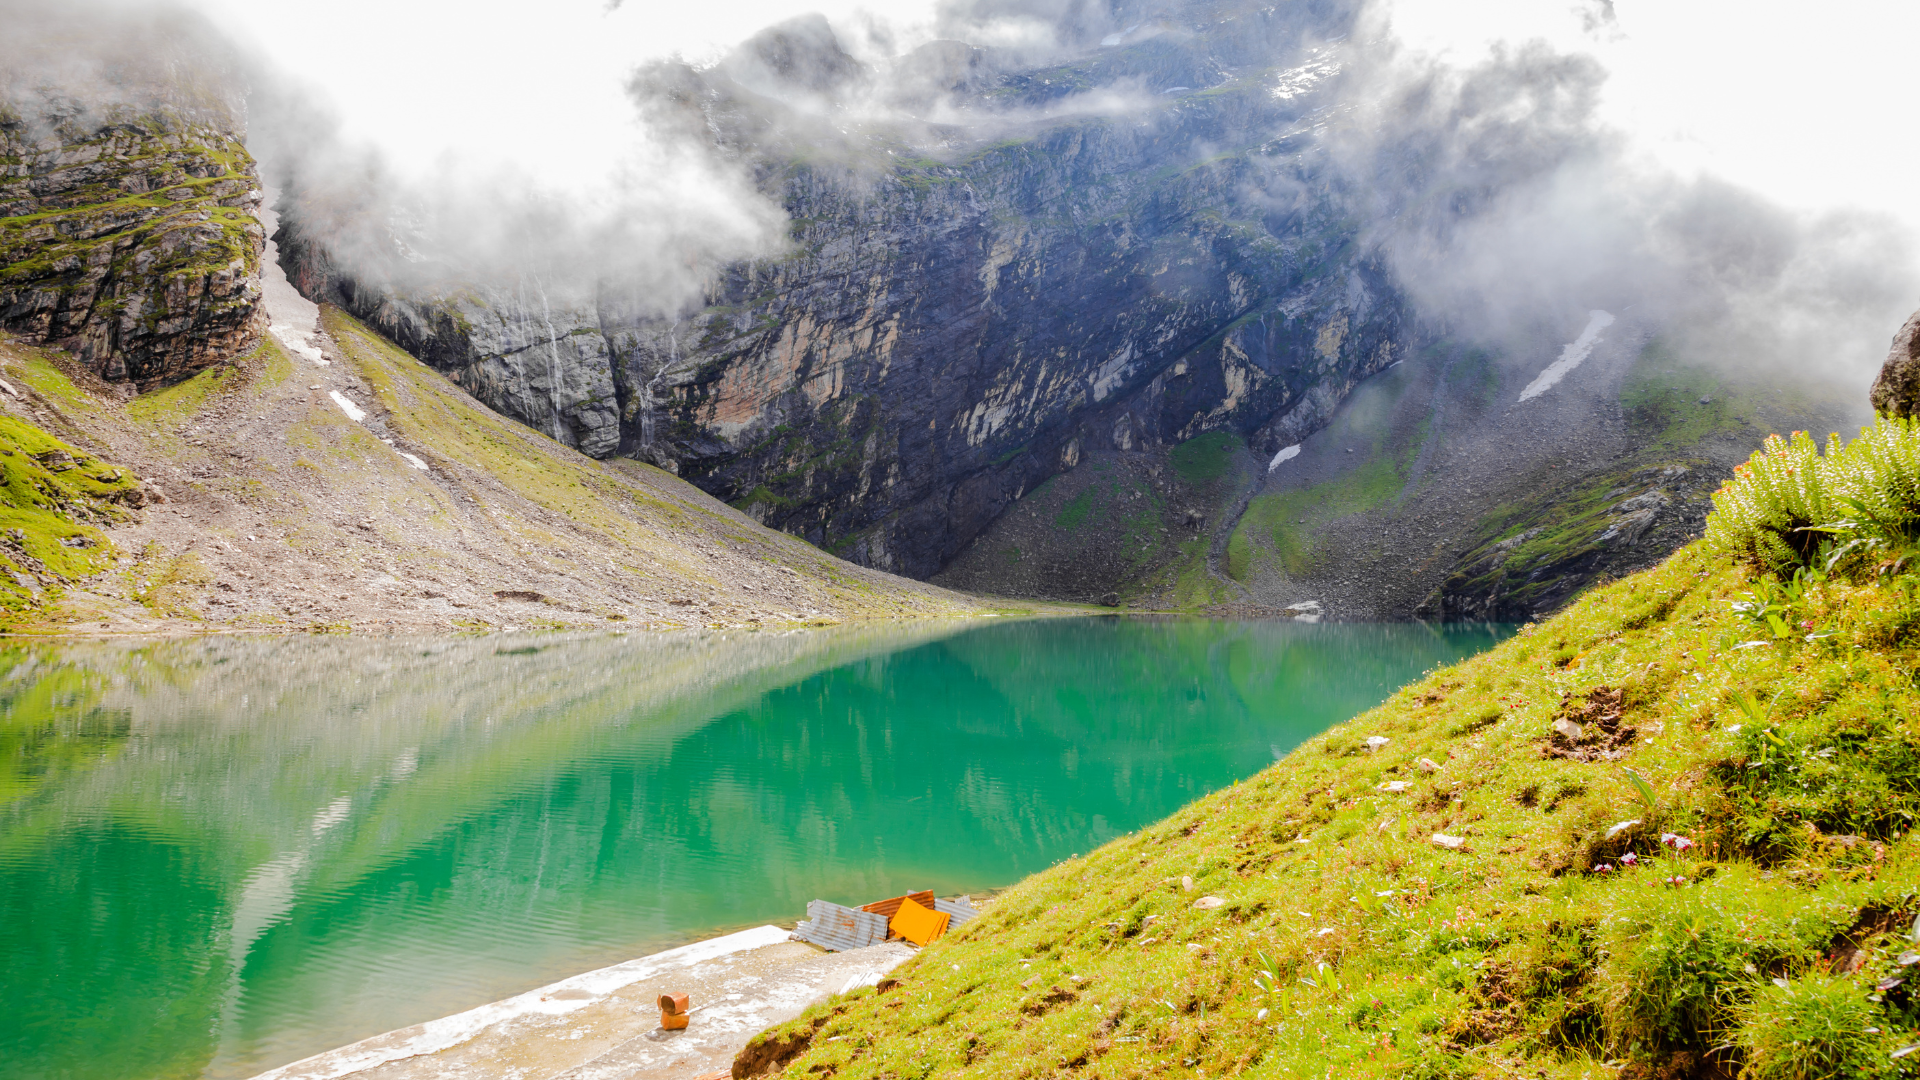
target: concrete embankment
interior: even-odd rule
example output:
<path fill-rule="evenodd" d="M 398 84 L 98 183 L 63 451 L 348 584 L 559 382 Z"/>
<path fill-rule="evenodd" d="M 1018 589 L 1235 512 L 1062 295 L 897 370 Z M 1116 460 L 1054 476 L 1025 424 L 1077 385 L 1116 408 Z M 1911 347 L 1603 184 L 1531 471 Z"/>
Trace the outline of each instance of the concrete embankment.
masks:
<path fill-rule="evenodd" d="M 416 1080 L 455 1076 L 468 1080 L 683 1080 L 726 1072 L 752 1035 L 798 1015 L 807 1005 L 879 977 L 912 955 L 912 948 L 897 942 L 835 954 L 789 939 L 789 930 L 765 925 L 593 971 L 466 1012 L 394 1031 L 274 1069 L 255 1080 Z M 656 998 L 666 992 L 689 994 L 694 1006 L 690 1026 L 674 1032 L 660 1029 Z"/>

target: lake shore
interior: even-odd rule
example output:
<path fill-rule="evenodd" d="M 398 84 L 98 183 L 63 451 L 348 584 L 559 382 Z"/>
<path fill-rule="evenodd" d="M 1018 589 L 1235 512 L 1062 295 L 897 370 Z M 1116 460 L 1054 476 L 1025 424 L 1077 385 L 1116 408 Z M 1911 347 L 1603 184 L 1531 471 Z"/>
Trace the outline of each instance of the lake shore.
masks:
<path fill-rule="evenodd" d="M 853 986 L 869 984 L 913 955 L 912 947 L 896 942 L 836 954 L 789 939 L 790 930 L 763 925 L 582 974 L 465 1012 L 383 1034 L 268 1071 L 256 1080 L 422 1080 L 454 1073 L 479 1080 L 685 1080 L 727 1072 L 735 1056 L 756 1033 L 798 1016 L 807 1006 Z M 688 994 L 694 1011 L 687 1029 L 662 1030 L 655 1000 L 663 993 Z"/>

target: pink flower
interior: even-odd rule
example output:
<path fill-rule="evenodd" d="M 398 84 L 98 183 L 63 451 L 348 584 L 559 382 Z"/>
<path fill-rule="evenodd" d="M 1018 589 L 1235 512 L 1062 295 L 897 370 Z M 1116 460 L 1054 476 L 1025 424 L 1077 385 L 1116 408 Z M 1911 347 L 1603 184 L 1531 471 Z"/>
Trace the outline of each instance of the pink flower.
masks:
<path fill-rule="evenodd" d="M 1671 833 L 1664 833 L 1661 837 L 1661 843 L 1671 847 L 1678 851 L 1685 851 L 1694 846 L 1693 841 L 1687 837 Z"/>
<path fill-rule="evenodd" d="M 1614 870 L 1611 865 L 1604 863 L 1594 866 L 1594 872 L 1599 873 L 1610 873 Z"/>
<path fill-rule="evenodd" d="M 1632 852 L 1627 852 L 1622 855 L 1619 860 L 1623 865 L 1632 866 L 1637 864 L 1638 860 L 1636 855 Z"/>

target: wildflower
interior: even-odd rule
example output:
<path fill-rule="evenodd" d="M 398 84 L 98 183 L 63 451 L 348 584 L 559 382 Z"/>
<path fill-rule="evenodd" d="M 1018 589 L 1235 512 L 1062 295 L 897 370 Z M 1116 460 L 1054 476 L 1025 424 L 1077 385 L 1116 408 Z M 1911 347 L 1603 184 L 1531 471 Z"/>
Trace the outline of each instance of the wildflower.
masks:
<path fill-rule="evenodd" d="M 1685 851 L 1694 846 L 1693 841 L 1687 837 L 1671 833 L 1664 833 L 1661 837 L 1662 844 L 1673 848 L 1677 851 Z"/>
<path fill-rule="evenodd" d="M 1632 852 L 1627 852 L 1620 856 L 1619 861 L 1626 866 L 1633 866 L 1637 864 L 1638 860 L 1637 855 Z"/>
<path fill-rule="evenodd" d="M 1604 863 L 1594 866 L 1594 872 L 1605 874 L 1610 873 L 1614 870 L 1611 865 Z"/>
<path fill-rule="evenodd" d="M 1665 884 L 1670 886 L 1677 887 L 1685 885 L 1688 879 L 1683 876 L 1673 876 L 1665 879 Z"/>

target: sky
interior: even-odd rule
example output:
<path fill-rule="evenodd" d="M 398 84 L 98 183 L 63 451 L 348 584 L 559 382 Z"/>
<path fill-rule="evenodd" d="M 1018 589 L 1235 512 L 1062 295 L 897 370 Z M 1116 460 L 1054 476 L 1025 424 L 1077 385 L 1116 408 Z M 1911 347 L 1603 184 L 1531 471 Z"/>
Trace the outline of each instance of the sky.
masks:
<path fill-rule="evenodd" d="M 633 118 L 621 84 L 637 64 L 677 54 L 696 61 L 710 60 L 767 25 L 813 10 L 847 23 L 864 7 L 903 23 L 928 21 L 932 3 L 808 3 L 801 0 L 629 0 L 610 11 L 606 0 L 329 0 L 320 19 L 311 0 L 189 0 L 333 101 L 348 134 L 373 141 L 401 168 L 424 172 L 448 154 L 509 160 L 539 179 L 562 187 L 603 172 L 621 160 L 622 138 Z"/>
<path fill-rule="evenodd" d="M 1485 55 L 1490 41 L 1540 37 L 1565 49 L 1592 52 L 1611 72 L 1601 115 L 1628 134 L 1648 158 L 1685 175 L 1711 172 L 1789 206 L 1807 209 L 1854 207 L 1884 211 L 1920 224 L 1920 206 L 1908 178 L 1916 157 L 1899 133 L 1912 123 L 1916 98 L 1911 79 L 1911 42 L 1920 39 L 1920 4 L 1909 0 L 1830 0 L 1817 4 L 1779 0 L 1615 0 L 1616 29 L 1588 34 L 1566 0 L 1403 0 L 1392 7 L 1394 30 L 1409 46 L 1466 60 Z"/>
<path fill-rule="evenodd" d="M 1920 4 L 1909 0 L 1832 0 L 1817 6 L 1783 0 L 1614 0 L 1614 24 L 1589 33 L 1577 8 L 1605 0 L 1378 0 L 1396 35 L 1411 47 L 1470 64 L 1497 42 L 1542 38 L 1562 48 L 1593 53 L 1610 69 L 1603 116 L 1626 132 L 1648 163 L 1689 174 L 1708 171 L 1793 207 L 1815 210 L 1846 207 L 1880 210 L 1920 224 L 1907 173 L 1913 160 L 1906 138 L 1914 98 L 1906 53 L 1920 36 Z M 309 0 L 192 0 L 331 100 L 351 134 L 374 142 L 402 169 L 425 170 L 449 160 L 513 164 L 538 180 L 565 189 L 620 162 L 633 119 L 619 86 L 635 64 L 673 54 L 708 60 L 766 24 L 817 10 L 844 27 L 865 16 L 885 19 L 909 45 L 928 37 L 934 0 L 698 0 L 628 0 L 611 10 L 604 0 L 331 0 L 321 18 Z"/>

